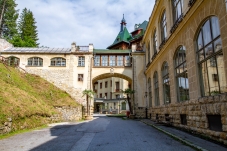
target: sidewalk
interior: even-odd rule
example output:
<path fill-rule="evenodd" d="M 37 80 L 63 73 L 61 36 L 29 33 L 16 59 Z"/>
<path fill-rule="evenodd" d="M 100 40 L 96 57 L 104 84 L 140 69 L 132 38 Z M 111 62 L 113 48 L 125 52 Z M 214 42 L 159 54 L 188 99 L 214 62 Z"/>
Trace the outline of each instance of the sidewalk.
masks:
<path fill-rule="evenodd" d="M 176 128 L 166 126 L 161 124 L 156 123 L 148 119 L 144 119 L 140 121 L 155 128 L 162 132 L 179 141 L 191 147 L 192 147 L 197 150 L 208 151 L 227 151 L 227 147 L 222 146 L 209 141 L 192 135 L 186 132 L 180 130 L 174 129 Z"/>

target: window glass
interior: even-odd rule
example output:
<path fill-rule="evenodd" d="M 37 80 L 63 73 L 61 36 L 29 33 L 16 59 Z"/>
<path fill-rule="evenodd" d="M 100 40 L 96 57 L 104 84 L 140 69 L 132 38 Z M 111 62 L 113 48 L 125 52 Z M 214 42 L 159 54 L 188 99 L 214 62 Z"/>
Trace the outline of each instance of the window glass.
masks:
<path fill-rule="evenodd" d="M 198 65 L 200 74 L 201 90 L 202 96 L 207 96 L 214 95 L 227 92 L 226 85 L 227 85 L 225 77 L 224 64 L 222 48 L 222 44 L 221 40 L 220 33 L 218 18 L 216 17 L 210 17 L 199 30 L 201 30 L 203 33 L 202 43 L 205 45 L 209 43 L 210 44 L 206 46 L 202 46 L 199 51 L 199 48 L 197 51 L 198 61 Z M 200 38 L 200 34 L 197 39 L 197 43 L 200 43 Z M 203 53 L 202 49 L 203 51 L 204 49 L 204 55 Z"/>
<path fill-rule="evenodd" d="M 123 66 L 123 56 L 117 56 L 117 66 Z"/>
<path fill-rule="evenodd" d="M 54 66 L 65 66 L 66 64 L 66 59 L 57 57 L 58 58 L 52 58 L 51 60 L 51 64 L 49 65 Z"/>
<path fill-rule="evenodd" d="M 189 90 L 188 77 L 187 72 L 186 55 L 186 50 L 184 46 L 180 46 L 177 51 L 176 53 L 175 64 L 176 79 L 177 83 L 177 91 L 178 101 L 182 101 L 189 100 Z"/>
<path fill-rule="evenodd" d="M 78 58 L 78 66 L 85 66 L 85 57 L 81 56 Z"/>
<path fill-rule="evenodd" d="M 154 81 L 154 85 L 155 95 L 155 105 L 158 106 L 160 105 L 159 98 L 159 92 L 158 79 L 158 75 L 156 71 L 154 74 L 154 79 L 153 77 Z"/>
<path fill-rule="evenodd" d="M 109 61 L 110 66 L 116 66 L 116 61 L 114 60 L 116 60 L 115 57 L 116 56 L 109 56 L 110 62 Z"/>
<path fill-rule="evenodd" d="M 125 66 L 131 66 L 131 63 L 130 56 L 125 56 Z"/>
<path fill-rule="evenodd" d="M 153 36 L 153 44 L 154 54 L 156 54 L 158 49 L 157 50 L 158 45 L 157 40 L 157 36 L 156 29 Z"/>
<path fill-rule="evenodd" d="M 165 105 L 166 103 L 170 103 L 171 102 L 170 97 L 170 86 L 169 77 L 168 66 L 167 62 L 165 62 L 162 67 L 162 71 L 163 83 L 164 100 Z"/>
<path fill-rule="evenodd" d="M 108 66 L 108 56 L 102 56 L 102 66 Z"/>
<path fill-rule="evenodd" d="M 166 17 L 165 10 L 162 15 L 161 24 L 161 34 L 162 32 L 161 37 L 162 41 L 166 40 L 167 34 L 167 26 Z"/>
<path fill-rule="evenodd" d="M 213 39 L 214 39 L 218 36 L 220 35 L 219 22 L 217 17 L 212 17 L 211 20 L 212 25 Z"/>
<path fill-rule="evenodd" d="M 149 107 L 152 107 L 152 92 L 151 79 L 149 77 L 148 82 L 148 92 L 149 90 L 148 94 L 149 102 Z"/>
<path fill-rule="evenodd" d="M 96 66 L 100 66 L 100 56 L 98 54 L 96 57 L 95 55 L 94 61 L 95 61 L 94 65 Z"/>
<path fill-rule="evenodd" d="M 33 58 L 29 58 L 28 61 L 28 66 L 43 66 L 43 59 L 42 58 L 34 57 Z"/>
<path fill-rule="evenodd" d="M 204 25 L 203 29 L 202 27 L 203 33 L 204 45 L 207 45 L 211 40 L 211 34 L 210 29 L 211 31 L 210 26 L 210 21 L 208 20 Z"/>

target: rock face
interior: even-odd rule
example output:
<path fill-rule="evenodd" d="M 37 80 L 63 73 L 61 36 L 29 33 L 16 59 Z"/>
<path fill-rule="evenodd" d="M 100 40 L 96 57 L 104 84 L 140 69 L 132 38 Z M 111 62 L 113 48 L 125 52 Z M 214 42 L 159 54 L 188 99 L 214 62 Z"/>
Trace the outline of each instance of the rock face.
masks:
<path fill-rule="evenodd" d="M 81 120 L 83 115 L 83 111 L 82 106 L 77 106 L 79 107 L 56 107 L 56 110 L 60 113 L 58 114 L 54 114 L 53 116 L 49 117 L 44 117 L 47 118 L 46 120 L 53 123 L 53 122 L 66 121 L 76 121 Z M 12 126 L 13 122 L 12 118 L 8 118 L 7 122 L 3 122 L 5 123 L 1 126 L 0 124 L 0 134 L 5 134 L 11 132 L 11 131 L 13 128 Z M 24 126 L 21 126 L 22 130 Z"/>

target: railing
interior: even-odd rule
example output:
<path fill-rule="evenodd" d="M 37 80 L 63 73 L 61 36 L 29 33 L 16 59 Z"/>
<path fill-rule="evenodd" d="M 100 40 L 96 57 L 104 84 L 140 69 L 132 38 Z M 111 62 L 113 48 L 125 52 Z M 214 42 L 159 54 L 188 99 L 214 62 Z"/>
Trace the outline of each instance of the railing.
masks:
<path fill-rule="evenodd" d="M 182 13 L 177 20 L 175 22 L 173 26 L 170 31 L 171 33 L 172 34 L 177 28 L 179 24 L 183 19 L 184 15 Z"/>
<path fill-rule="evenodd" d="M 120 89 L 115 89 L 115 92 L 120 92 Z"/>
<path fill-rule="evenodd" d="M 89 46 L 77 46 L 76 48 L 76 52 L 89 52 Z"/>
<path fill-rule="evenodd" d="M 193 6 L 196 1 L 197 0 L 189 0 L 188 6 L 191 7 Z"/>

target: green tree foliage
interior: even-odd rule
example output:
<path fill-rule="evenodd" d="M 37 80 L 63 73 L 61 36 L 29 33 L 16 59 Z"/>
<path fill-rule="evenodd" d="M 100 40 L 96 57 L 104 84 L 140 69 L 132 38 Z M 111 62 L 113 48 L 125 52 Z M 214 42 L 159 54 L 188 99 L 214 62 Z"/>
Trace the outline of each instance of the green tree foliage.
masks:
<path fill-rule="evenodd" d="M 133 113 L 132 106 L 132 104 L 130 96 L 135 93 L 135 91 L 129 88 L 126 89 L 121 91 L 123 92 L 123 93 L 127 95 L 127 100 L 129 105 L 129 109 L 131 114 Z"/>
<path fill-rule="evenodd" d="M 26 47 L 38 47 L 39 44 L 37 43 L 38 39 L 38 35 L 36 23 L 35 19 L 32 12 L 26 8 L 24 8 L 20 16 L 20 19 L 18 23 L 18 27 L 19 37 L 16 37 L 12 43 L 16 46 L 21 47 L 19 46 Z M 21 43 L 19 42 L 20 40 L 21 42 Z M 18 44 L 20 45 L 17 45 Z"/>
<path fill-rule="evenodd" d="M 17 5 L 15 2 L 15 0 L 0 0 L 0 37 L 4 38 L 8 40 L 12 40 L 15 35 L 17 35 L 17 24 L 16 22 L 18 18 L 18 10 L 15 9 Z"/>

